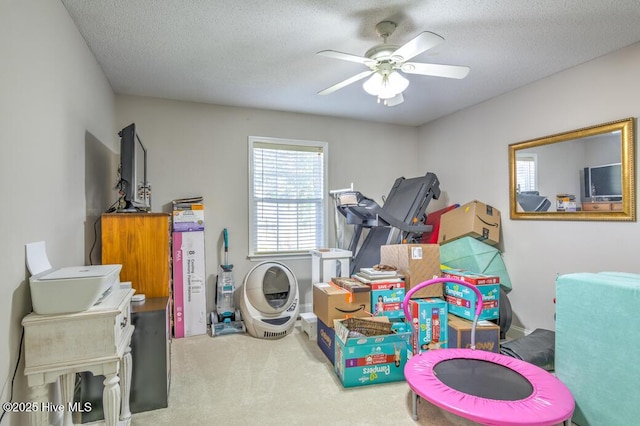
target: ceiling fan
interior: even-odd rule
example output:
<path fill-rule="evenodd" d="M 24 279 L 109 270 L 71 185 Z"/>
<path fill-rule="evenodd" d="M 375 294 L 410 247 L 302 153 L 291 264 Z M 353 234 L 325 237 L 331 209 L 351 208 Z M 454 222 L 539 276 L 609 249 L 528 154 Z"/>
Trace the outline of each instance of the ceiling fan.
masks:
<path fill-rule="evenodd" d="M 383 39 L 383 43 L 375 46 L 368 50 L 363 57 L 331 50 L 324 50 L 316 53 L 320 55 L 363 64 L 370 69 L 360 73 L 318 92 L 321 95 L 327 95 L 358 81 L 370 77 L 363 85 L 364 90 L 368 93 L 377 97 L 378 101 L 387 106 L 396 106 L 404 101 L 402 93 L 408 86 L 409 82 L 400 72 L 413 74 L 460 79 L 464 78 L 470 71 L 469 67 L 463 66 L 420 63 L 407 61 L 444 41 L 443 37 L 428 31 L 424 31 L 402 46 L 387 44 L 387 39 L 397 27 L 396 23 L 389 21 L 384 21 L 376 24 L 376 32 Z"/>

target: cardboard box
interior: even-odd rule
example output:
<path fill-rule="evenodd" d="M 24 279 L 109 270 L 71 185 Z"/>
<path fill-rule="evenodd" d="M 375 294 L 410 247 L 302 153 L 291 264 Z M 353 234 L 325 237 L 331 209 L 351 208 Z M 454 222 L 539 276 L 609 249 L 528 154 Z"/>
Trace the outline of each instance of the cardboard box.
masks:
<path fill-rule="evenodd" d="M 374 282 L 368 284 L 371 289 L 370 293 L 372 312 L 374 316 L 385 316 L 389 318 L 396 318 L 404 319 L 403 301 L 405 296 L 405 283 L 401 281 L 399 282 Z"/>
<path fill-rule="evenodd" d="M 410 353 L 409 341 L 411 332 L 395 333 L 385 335 L 362 338 L 348 338 L 349 330 L 337 319 L 334 323 L 335 335 L 335 355 L 334 370 L 345 388 L 404 380 L 404 368 Z"/>
<path fill-rule="evenodd" d="M 405 289 L 407 291 L 421 283 L 432 278 L 441 276 L 440 246 L 437 244 L 397 244 L 393 245 L 381 245 L 381 264 L 394 266 L 405 276 Z M 443 286 L 440 284 L 435 284 L 420 290 L 412 296 L 414 298 L 443 297 Z"/>
<path fill-rule="evenodd" d="M 475 315 L 476 303 L 477 298 L 476 293 L 469 288 L 460 284 L 447 282 L 445 285 L 445 298 L 448 304 L 448 312 L 466 319 L 473 320 Z M 482 295 L 482 310 L 478 319 L 480 320 L 495 319 L 499 319 L 499 299 L 500 293 L 499 284 L 487 284 L 475 286 Z"/>
<path fill-rule="evenodd" d="M 413 299 L 409 301 L 408 309 L 411 315 L 411 330 L 412 334 L 411 343 L 412 353 L 417 354 L 428 350 L 439 349 L 448 347 L 448 307 L 447 302 L 439 298 L 429 298 L 425 299 Z"/>
<path fill-rule="evenodd" d="M 333 328 L 333 321 L 331 326 L 327 325 L 319 319 L 317 321 L 317 343 L 319 347 L 332 364 L 334 364 L 335 354 L 335 331 Z"/>
<path fill-rule="evenodd" d="M 328 325 L 333 324 L 333 319 L 342 319 L 350 317 L 365 317 L 370 316 L 370 292 L 357 292 L 353 293 L 330 282 L 328 283 L 317 283 L 313 284 L 313 312 L 321 321 Z"/>
<path fill-rule="evenodd" d="M 194 204 L 174 204 L 173 207 L 172 217 L 173 229 L 174 232 L 187 232 L 204 231 L 204 205 L 200 203 L 196 203 Z"/>
<path fill-rule="evenodd" d="M 510 279 L 500 252 L 495 247 L 470 237 L 464 237 L 454 241 L 448 242 L 440 246 L 440 257 L 443 265 L 453 268 L 463 269 L 478 273 L 489 275 L 496 275 L 500 277 L 500 285 L 508 292 L 512 287 Z"/>
<path fill-rule="evenodd" d="M 448 317 L 448 326 L 449 348 L 470 348 L 471 344 L 471 339 L 472 321 L 461 318 L 450 314 Z M 478 322 L 476 328 L 475 340 L 477 349 L 483 350 L 496 353 L 500 353 L 500 327 L 496 324 L 492 322 L 483 320 Z"/>
<path fill-rule="evenodd" d="M 462 237 L 469 236 L 489 244 L 494 245 L 499 243 L 501 224 L 501 218 L 500 211 L 491 206 L 475 200 L 443 214 L 441 220 L 438 240 L 440 244 L 458 239 Z"/>
<path fill-rule="evenodd" d="M 456 269 L 453 268 L 449 269 L 442 269 L 442 273 L 443 277 L 448 278 L 452 278 L 472 284 L 476 285 L 491 284 L 496 284 L 500 282 L 500 277 L 496 275 L 490 275 L 478 273 L 473 272 L 462 269 Z"/>
<path fill-rule="evenodd" d="M 410 327 L 406 322 L 404 318 L 391 318 L 390 321 L 392 325 L 392 330 L 397 333 L 411 332 L 411 328 Z"/>
<path fill-rule="evenodd" d="M 181 232 L 173 233 L 173 288 L 174 310 L 174 337 L 179 338 L 207 333 L 205 256 L 204 247 L 204 231 L 196 232 Z"/>
<path fill-rule="evenodd" d="M 577 207 L 578 205 L 575 200 L 575 195 L 569 194 L 557 194 L 556 199 L 556 211 L 577 211 Z"/>

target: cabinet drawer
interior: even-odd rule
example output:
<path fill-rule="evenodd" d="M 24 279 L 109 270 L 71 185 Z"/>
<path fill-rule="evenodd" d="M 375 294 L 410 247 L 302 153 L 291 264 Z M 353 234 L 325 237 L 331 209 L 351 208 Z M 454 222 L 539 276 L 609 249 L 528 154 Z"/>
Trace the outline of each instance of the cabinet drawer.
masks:
<path fill-rule="evenodd" d="M 611 211 L 611 203 L 607 202 L 596 202 L 594 203 L 583 203 L 582 205 L 583 211 Z"/>
<path fill-rule="evenodd" d="M 102 301 L 85 311 L 77 313 L 54 315 L 39 315 L 32 313 L 26 316 L 22 323 L 25 329 L 25 372 L 51 365 L 78 362 L 116 356 L 120 355 L 124 349 L 124 345 L 133 331 L 130 321 L 130 306 L 133 290 L 119 289 L 112 292 Z"/>

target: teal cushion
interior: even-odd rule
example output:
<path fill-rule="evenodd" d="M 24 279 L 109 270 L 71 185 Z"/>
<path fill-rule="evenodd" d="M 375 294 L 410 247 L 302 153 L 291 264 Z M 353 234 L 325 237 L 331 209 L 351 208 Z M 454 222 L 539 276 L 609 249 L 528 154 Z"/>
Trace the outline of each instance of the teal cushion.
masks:
<path fill-rule="evenodd" d="M 464 237 L 453 241 L 442 244 L 440 248 L 440 260 L 443 265 L 453 268 L 464 269 L 473 272 L 499 276 L 501 285 L 505 291 L 510 291 L 512 287 L 510 279 L 500 252 L 495 247 L 471 237 Z"/>
<path fill-rule="evenodd" d="M 640 346 L 640 316 L 638 310 L 640 299 L 640 274 L 604 272 L 600 273 L 576 273 L 559 276 L 556 282 L 556 333 L 555 370 L 558 377 L 571 390 L 577 406 L 572 420 L 580 426 L 595 425 L 609 426 L 637 424 L 640 418 L 640 405 L 636 397 L 640 379 L 640 364 L 637 353 Z"/>

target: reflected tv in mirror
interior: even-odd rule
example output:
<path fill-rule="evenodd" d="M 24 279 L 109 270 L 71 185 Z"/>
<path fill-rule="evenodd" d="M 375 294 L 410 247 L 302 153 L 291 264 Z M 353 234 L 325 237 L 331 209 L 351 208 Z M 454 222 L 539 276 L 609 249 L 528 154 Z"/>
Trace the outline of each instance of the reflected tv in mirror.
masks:
<path fill-rule="evenodd" d="M 585 189 L 585 197 L 593 199 L 606 199 L 612 201 L 618 201 L 622 199 L 622 174 L 621 163 L 610 164 L 588 167 L 584 169 Z"/>
<path fill-rule="evenodd" d="M 134 122 L 128 126 L 122 129 L 118 134 L 121 138 L 120 153 L 119 180 L 118 187 L 122 195 L 124 202 L 124 206 L 120 210 L 130 211 L 145 210 L 150 210 L 150 200 L 149 187 L 147 179 L 147 151 L 141 139 Z"/>

